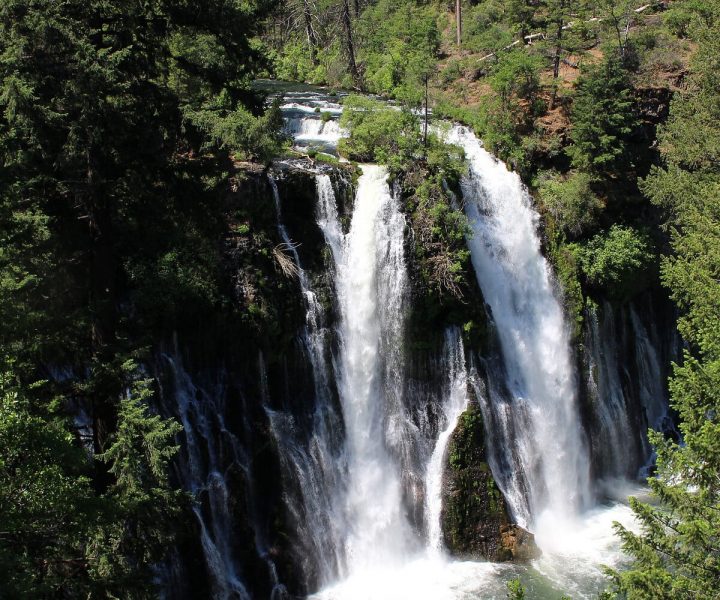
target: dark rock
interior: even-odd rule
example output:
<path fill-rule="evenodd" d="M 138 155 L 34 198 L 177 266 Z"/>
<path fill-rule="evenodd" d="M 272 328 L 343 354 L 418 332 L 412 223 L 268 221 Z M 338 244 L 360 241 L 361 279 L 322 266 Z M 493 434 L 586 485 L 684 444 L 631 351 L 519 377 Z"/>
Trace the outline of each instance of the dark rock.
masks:
<path fill-rule="evenodd" d="M 516 524 L 501 525 L 500 531 L 502 560 L 511 560 L 517 562 L 527 562 L 539 557 L 541 553 L 535 542 L 535 538 L 533 534 Z"/>
<path fill-rule="evenodd" d="M 441 523 L 445 545 L 453 556 L 463 559 L 476 560 L 485 559 L 495 561 L 527 561 L 539 555 L 539 551 L 535 545 L 533 535 L 517 525 L 510 523 L 505 499 L 496 485 L 487 461 L 482 416 L 477 402 L 473 401 L 460 419 L 448 447 L 446 468 L 443 479 Z"/>

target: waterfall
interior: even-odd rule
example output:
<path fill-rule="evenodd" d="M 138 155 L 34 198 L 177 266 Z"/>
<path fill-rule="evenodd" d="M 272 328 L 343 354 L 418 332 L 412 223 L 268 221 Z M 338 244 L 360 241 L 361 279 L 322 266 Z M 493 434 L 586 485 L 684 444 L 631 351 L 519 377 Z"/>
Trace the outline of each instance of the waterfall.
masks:
<path fill-rule="evenodd" d="M 451 328 L 446 331 L 444 355 L 447 368 L 447 390 L 442 407 L 443 419 L 442 427 L 427 467 L 425 507 L 428 532 L 428 546 L 433 555 L 441 555 L 443 548 L 440 516 L 442 507 L 441 503 L 442 481 L 445 465 L 447 447 L 458 420 L 469 404 L 467 391 L 468 381 L 463 345 L 458 328 Z"/>
<path fill-rule="evenodd" d="M 201 544 L 214 598 L 249 600 L 251 596 L 241 576 L 233 533 L 232 497 L 226 475 L 230 468 L 239 469 L 246 485 L 245 498 L 248 521 L 253 525 L 257 522 L 252 464 L 243 444 L 227 427 L 223 416 L 225 412 L 222 384 L 209 392 L 195 385 L 183 366 L 177 352 L 172 355 L 166 353 L 163 357 L 171 372 L 174 401 L 183 429 L 184 444 L 179 463 L 181 478 L 188 490 L 197 499 L 191 506 L 199 527 Z M 258 556 L 265 560 L 271 582 L 279 589 L 274 563 L 270 560 L 261 527 L 255 530 L 255 544 Z M 250 431 L 250 424 L 245 422 L 246 433 Z"/>
<path fill-rule="evenodd" d="M 587 379 L 592 411 L 593 464 L 603 492 L 612 494 L 615 480 L 646 478 L 652 467 L 654 456 L 645 432 L 650 428 L 672 434 L 676 434 L 669 412 L 667 390 L 665 385 L 667 365 L 674 353 L 673 340 L 661 341 L 655 324 L 659 318 L 649 300 L 644 301 L 648 303 L 640 309 L 649 317 L 644 320 L 639 317 L 637 300 L 626 307 L 615 308 L 606 301 L 599 305 L 591 305 L 586 311 L 586 332 Z"/>
<path fill-rule="evenodd" d="M 634 476 L 633 470 L 637 468 L 637 451 L 636 444 L 632 444 L 636 437 L 629 416 L 628 406 L 626 402 L 626 386 L 623 386 L 623 367 L 617 352 L 623 347 L 623 331 L 618 332 L 611 308 L 607 303 L 599 316 L 597 308 L 591 307 L 587 312 L 587 322 L 586 340 L 588 368 L 588 391 L 594 411 L 594 415 L 599 425 L 594 436 L 593 450 L 595 470 L 601 477 L 614 478 Z"/>
<path fill-rule="evenodd" d="M 295 145 L 299 147 L 314 146 L 333 153 L 341 136 L 347 133 L 339 126 L 338 117 L 342 112 L 342 108 L 339 104 L 320 99 L 317 94 L 306 94 L 293 97 L 294 102 L 285 103 L 280 107 L 285 119 L 284 132 L 292 138 Z"/>
<path fill-rule="evenodd" d="M 269 394 L 264 393 L 263 404 L 271 426 L 273 436 L 280 449 L 279 453 L 287 488 L 295 493 L 289 493 L 286 505 L 296 529 L 295 533 L 299 547 L 298 554 L 303 557 L 305 580 L 314 585 L 325 584 L 338 573 L 344 561 L 341 532 L 344 527 L 344 516 L 339 504 L 344 486 L 346 467 L 342 450 L 343 436 L 343 422 L 334 405 L 334 391 L 331 368 L 328 362 L 330 332 L 325 323 L 325 317 L 293 243 L 282 220 L 281 200 L 276 180 L 269 173 L 268 177 L 276 207 L 278 231 L 285 246 L 291 252 L 306 311 L 306 321 L 301 337 L 311 368 L 315 393 L 315 402 L 309 424 L 304 427 L 289 410 L 278 410 L 270 408 Z M 334 193 L 328 176 L 318 176 L 318 206 L 334 205 Z"/>
<path fill-rule="evenodd" d="M 468 400 L 464 349 L 458 328 L 447 330 L 444 345 L 430 367 L 444 379 L 432 392 L 409 384 L 405 370 L 404 323 L 409 281 L 404 257 L 405 220 L 389 188 L 386 169 L 365 164 L 359 180 L 349 233 L 343 237 L 329 181 L 318 175 L 318 221 L 334 259 L 339 315 L 339 345 L 336 369 L 346 433 L 347 485 L 345 492 L 345 530 L 346 568 L 340 571 L 336 583 L 321 590 L 313 598 L 329 600 L 393 600 L 404 597 L 433 600 L 466 597 L 485 587 L 504 596 L 502 580 L 494 578 L 496 567 L 488 563 L 449 563 L 442 550 L 440 523 L 440 498 L 447 443 Z M 411 481 L 419 481 L 423 492 L 418 496 L 408 495 L 403 484 L 407 473 Z M 409 514 L 418 508 L 425 513 L 425 530 L 412 523 Z M 437 422 L 426 414 L 435 413 Z"/>
<path fill-rule="evenodd" d="M 386 446 L 386 425 L 394 420 L 399 385 L 397 367 L 399 361 L 406 277 L 403 248 L 404 220 L 388 187 L 386 170 L 376 166 L 363 166 L 356 197 L 355 208 L 340 263 L 336 266 L 341 322 L 340 328 L 341 350 L 340 394 L 345 422 L 349 477 L 346 504 L 350 528 L 346 538 L 349 573 L 357 572 L 375 565 L 396 561 L 410 550 L 411 532 L 402 510 L 400 470 Z"/>
<path fill-rule="evenodd" d="M 556 518 L 571 517 L 590 501 L 589 461 L 576 402 L 576 386 L 569 345 L 569 336 L 562 309 L 554 292 L 550 269 L 541 252 L 537 231 L 538 217 L 519 178 L 485 150 L 479 140 L 465 128 L 454 127 L 447 140 L 462 146 L 470 164 L 469 174 L 462 179 L 461 186 L 472 233 L 468 241 L 477 278 L 497 329 L 503 354 L 509 398 L 488 405 L 493 413 L 488 420 L 501 426 L 495 437 L 502 445 L 494 444 L 490 454 L 511 453 L 512 469 L 494 473 L 510 505 L 514 518 L 524 526 L 534 527 L 543 514 Z M 495 458 L 494 468 L 502 462 Z"/>

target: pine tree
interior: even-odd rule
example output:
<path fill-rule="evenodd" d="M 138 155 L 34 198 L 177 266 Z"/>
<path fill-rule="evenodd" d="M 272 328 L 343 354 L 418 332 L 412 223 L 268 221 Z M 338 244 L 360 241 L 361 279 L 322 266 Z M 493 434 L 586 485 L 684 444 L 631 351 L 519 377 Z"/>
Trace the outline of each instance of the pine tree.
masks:
<path fill-rule="evenodd" d="M 635 125 L 634 104 L 628 79 L 619 59 L 614 53 L 610 53 L 599 65 L 592 67 L 581 76 L 574 93 L 571 114 L 572 124 L 570 134 L 572 145 L 567 149 L 574 167 L 589 172 L 601 173 L 621 170 L 629 161 L 626 145 L 627 139 Z"/>
<path fill-rule="evenodd" d="M 681 364 L 675 365 L 670 384 L 672 404 L 679 414 L 682 444 L 653 433 L 652 440 L 657 449 L 658 474 L 648 482 L 659 504 L 651 505 L 633 499 L 632 506 L 641 526 L 640 534 L 616 525 L 624 548 L 635 560 L 628 571 L 612 573 L 615 594 L 632 599 L 650 599 L 719 598 L 720 580 L 720 281 L 720 129 L 718 125 L 720 114 L 720 3 L 714 0 L 703 7 L 704 15 L 696 14 L 693 34 L 698 44 L 688 88 L 672 102 L 670 119 L 659 137 L 665 166 L 654 169 L 643 185 L 644 192 L 670 215 L 673 255 L 664 259 L 661 277 L 682 312 L 678 327 L 687 345 Z"/>

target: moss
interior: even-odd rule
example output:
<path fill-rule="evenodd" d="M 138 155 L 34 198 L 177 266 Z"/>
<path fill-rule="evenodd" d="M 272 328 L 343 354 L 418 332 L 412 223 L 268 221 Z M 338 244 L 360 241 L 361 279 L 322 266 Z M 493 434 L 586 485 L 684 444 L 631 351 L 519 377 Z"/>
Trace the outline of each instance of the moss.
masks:
<path fill-rule="evenodd" d="M 484 426 L 481 412 L 477 403 L 473 401 L 460 418 L 456 429 L 451 438 L 448 449 L 448 468 L 445 474 L 441 522 L 446 544 L 451 553 L 462 558 L 503 560 L 500 533 L 500 527 L 508 523 L 504 499 L 494 480 L 486 458 L 484 439 Z"/>
<path fill-rule="evenodd" d="M 442 159 L 429 157 L 427 161 L 417 161 L 397 175 L 396 181 L 401 193 L 401 199 L 411 232 L 407 254 L 411 279 L 413 283 L 413 295 L 408 322 L 408 341 L 410 348 L 420 350 L 435 347 L 439 333 L 449 324 L 462 327 L 464 341 L 470 346 L 483 351 L 488 345 L 488 330 L 483 298 L 475 277 L 466 243 L 468 225 L 466 217 L 456 204 L 455 198 L 460 190 L 453 191 L 446 183 L 454 181 L 453 170 L 442 166 Z"/>

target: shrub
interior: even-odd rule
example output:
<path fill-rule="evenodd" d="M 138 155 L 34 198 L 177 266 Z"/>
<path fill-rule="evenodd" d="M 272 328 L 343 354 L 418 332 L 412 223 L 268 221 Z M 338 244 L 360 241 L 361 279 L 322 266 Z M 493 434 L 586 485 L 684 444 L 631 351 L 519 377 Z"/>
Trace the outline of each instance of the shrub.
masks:
<path fill-rule="evenodd" d="M 411 111 L 403 109 L 399 110 L 373 99 L 361 96 L 350 96 L 345 99 L 341 125 L 349 130 L 350 136 L 340 141 L 339 152 L 351 159 L 361 161 L 372 161 L 388 165 L 393 170 L 399 170 L 422 154 L 422 143 L 419 120 Z"/>
<path fill-rule="evenodd" d="M 631 227 L 616 224 L 606 231 L 596 235 L 584 244 L 574 244 L 570 247 L 588 283 L 593 287 L 602 289 L 610 297 L 618 300 L 627 299 L 645 287 L 654 270 L 653 265 L 656 259 L 652 243 L 647 234 Z"/>
<path fill-rule="evenodd" d="M 558 177 L 549 177 L 540 182 L 539 191 L 542 202 L 562 230 L 569 234 L 575 236 L 595 226 L 598 215 L 604 206 L 592 189 L 592 177 L 586 173 L 575 172 L 565 179 Z"/>

